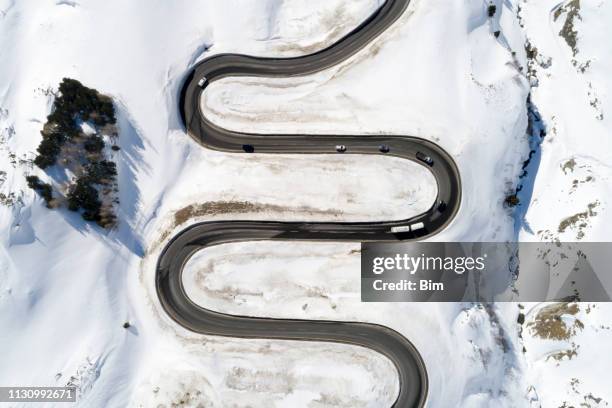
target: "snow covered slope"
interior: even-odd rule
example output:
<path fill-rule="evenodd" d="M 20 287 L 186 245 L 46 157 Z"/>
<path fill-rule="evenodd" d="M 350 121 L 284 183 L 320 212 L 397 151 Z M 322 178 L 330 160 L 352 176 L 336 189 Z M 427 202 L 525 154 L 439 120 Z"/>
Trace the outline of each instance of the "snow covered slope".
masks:
<path fill-rule="evenodd" d="M 536 125 L 545 131 L 544 138 L 535 137 L 535 152 L 520 196 L 522 203 L 517 214 L 517 234 L 521 241 L 577 241 L 610 242 L 612 187 L 612 92 L 612 50 L 609 43 L 612 3 L 608 1 L 521 1 L 519 15 L 533 54 L 530 70 L 532 87 L 531 100 L 542 121 Z M 605 407 L 612 404 L 612 394 L 608 373 L 612 364 L 610 351 L 612 303 L 588 304 L 581 303 L 568 307 L 553 305 L 529 305 L 523 331 L 533 405 L 542 407 L 571 406 Z M 556 328 L 546 324 L 546 315 L 562 324 Z"/>
<path fill-rule="evenodd" d="M 186 406 L 236 406 L 386 407 L 394 400 L 398 385 L 392 365 L 384 357 L 360 348 L 328 344 L 222 339 L 192 335 L 173 324 L 160 309 L 153 286 L 154 265 L 162 247 L 175 232 L 195 221 L 216 219 L 325 220 L 371 220 L 407 217 L 430 204 L 436 187 L 414 165 L 386 158 L 232 155 L 205 150 L 187 138 L 178 120 L 177 94 L 183 76 L 195 61 L 222 51 L 273 56 L 297 56 L 331 44 L 362 21 L 380 4 L 381 0 L 340 0 L 188 1 L 0 0 L 0 284 L 0 385 L 77 385 L 81 407 L 168 406 L 183 401 Z M 229 128 L 274 131 L 413 134 L 434 140 L 453 155 L 461 169 L 464 199 L 457 220 L 436 240 L 489 240 L 534 239 L 502 202 L 516 188 L 528 150 L 527 94 L 558 134 L 542 143 L 542 159 L 535 182 L 533 199 L 525 217 L 532 229 L 556 231 L 560 221 L 598 199 L 596 222 L 589 220 L 584 239 L 605 239 L 604 219 L 608 193 L 609 120 L 607 116 L 610 61 L 602 57 L 604 23 L 609 17 L 609 6 L 584 6 L 576 57 L 556 35 L 566 16 L 554 17 L 554 3 L 496 1 L 497 12 L 488 19 L 486 2 L 480 1 L 413 0 L 408 13 L 369 47 L 344 64 L 319 74 L 285 81 L 228 78 L 212 86 L 202 102 L 215 121 Z M 190 290 L 198 301 L 218 310 L 259 315 L 358 320 L 382 323 L 401 331 L 418 346 L 429 368 L 431 407 L 527 406 L 539 395 L 543 407 L 558 403 L 541 375 L 557 368 L 539 360 L 535 340 L 519 336 L 519 305 L 424 304 L 366 305 L 358 303 L 358 255 L 353 244 L 294 244 L 244 243 L 203 252 L 189 265 Z M 51 91 L 63 77 L 72 77 L 115 98 L 119 120 L 120 226 L 111 233 L 85 223 L 73 212 L 45 209 L 41 199 L 25 187 L 24 173 L 43 174 L 29 163 L 40 140 L 39 133 L 52 102 Z M 525 36 L 553 61 L 555 75 L 538 74 L 539 88 L 531 91 L 524 48 Z M 583 377 L 596 355 L 588 357 L 577 370 L 597 399 L 606 391 Z M 605 305 L 580 319 L 598 318 L 589 330 L 605 324 Z M 546 201 L 556 193 L 558 210 L 546 212 Z M 569 195 L 575 177 L 583 194 Z M 572 108 L 578 95 L 584 99 L 579 109 Z M 570 82 L 571 94 L 557 95 Z M 592 348 L 594 335 L 581 339 Z M 605 358 L 599 358 L 600 367 L 611 366 Z M 591 58 L 590 68 L 576 72 Z M 245 255 L 260 259 L 246 264 Z M 593 138 L 582 144 L 583 132 Z"/>
<path fill-rule="evenodd" d="M 344 64 L 321 73 L 288 80 L 256 78 L 229 78 L 213 84 L 202 100 L 203 107 L 216 123 L 229 128 L 259 132 L 373 133 L 414 134 L 436 141 L 451 153 L 460 166 L 464 191 L 464 202 L 456 221 L 436 239 L 461 240 L 506 240 L 514 237 L 514 222 L 511 212 L 502 205 L 506 196 L 515 187 L 529 149 L 526 135 L 528 82 L 519 69 L 524 60 L 524 39 L 513 10 L 501 5 L 497 18 L 488 20 L 484 4 L 436 4 L 414 1 L 408 14 L 378 40 Z M 359 251 L 355 244 L 261 243 L 226 245 L 205 250 L 189 262 L 184 281 L 193 299 L 215 310 L 246 315 L 368 321 L 390 326 L 413 340 L 425 358 L 431 381 L 430 406 L 516 405 L 526 403 L 526 385 L 524 381 L 516 321 L 518 306 L 481 307 L 476 305 L 438 304 L 363 304 L 359 302 Z M 435 46 L 448 45 L 448 51 L 441 55 Z M 386 80 L 381 82 L 369 72 L 375 72 Z M 444 30 L 440 30 L 437 21 L 446 21 Z M 496 38 L 494 34 L 501 27 L 505 33 Z"/>
<path fill-rule="evenodd" d="M 0 6 L 0 47 L 2 54 L 0 77 L 2 193 L 12 199 L 0 208 L 2 239 L 0 262 L 0 343 L 4 357 L 0 372 L 1 385 L 79 385 L 81 406 L 125 406 L 146 372 L 143 364 L 155 362 L 151 357 L 161 353 L 179 367 L 184 359 L 182 344 L 172 346 L 172 353 L 163 352 L 155 322 L 140 288 L 139 263 L 158 230 L 147 226 L 156 217 L 161 203 L 177 210 L 203 197 L 210 202 L 247 202 L 254 194 L 241 195 L 244 186 L 254 183 L 236 173 L 243 171 L 284 180 L 299 174 L 307 183 L 316 183 L 325 165 L 340 178 L 348 178 L 355 161 L 337 165 L 324 157 L 305 164 L 303 171 L 293 169 L 290 162 L 258 157 L 248 161 L 228 155 L 206 152 L 187 138 L 178 123 L 176 94 L 185 71 L 208 47 L 257 53 L 278 48 L 306 24 L 313 38 L 304 37 L 299 44 L 304 47 L 327 44 L 363 20 L 378 4 L 366 1 L 354 6 L 339 2 L 309 9 L 294 1 L 272 1 L 245 6 L 244 2 L 205 3 L 129 2 L 25 2 L 1 1 Z M 28 163 L 39 142 L 42 124 L 49 111 L 52 96 L 49 91 L 65 76 L 73 77 L 115 98 L 121 129 L 119 163 L 121 201 L 119 229 L 109 233 L 87 224 L 69 211 L 48 211 L 34 193 L 25 188 L 24 173 L 42 174 Z M 322 213 L 335 208 L 339 214 L 347 197 L 338 195 L 338 202 L 314 198 L 311 202 L 285 203 L 280 190 L 288 187 L 280 182 L 272 203 L 261 197 L 258 205 L 297 205 L 296 211 Z M 373 198 L 350 186 L 356 202 L 348 213 L 366 216 Z M 172 185 L 181 193 L 201 196 L 163 200 Z M 334 18 L 334 27 L 319 18 L 319 12 Z M 226 178 L 225 182 L 201 183 L 203 177 L 210 180 Z M 394 193 L 388 184 L 380 186 L 392 198 Z M 329 177 L 331 191 L 341 185 Z M 127 330 L 122 327 L 127 320 L 133 325 Z M 293 17 L 276 21 L 275 15 Z M 292 195 L 300 197 L 299 185 Z M 241 30 L 231 29 L 240 22 Z M 397 202 L 406 197 L 400 193 Z"/>

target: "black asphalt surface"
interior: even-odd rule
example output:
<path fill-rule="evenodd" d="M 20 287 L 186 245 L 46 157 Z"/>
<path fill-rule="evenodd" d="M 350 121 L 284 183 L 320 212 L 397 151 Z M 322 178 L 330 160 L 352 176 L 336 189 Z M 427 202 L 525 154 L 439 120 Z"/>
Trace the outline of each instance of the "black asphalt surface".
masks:
<path fill-rule="evenodd" d="M 181 92 L 181 115 L 189 135 L 205 147 L 216 150 L 246 154 L 245 149 L 260 153 L 305 154 L 378 154 L 401 157 L 423 165 L 434 174 L 437 183 L 438 195 L 435 203 L 427 212 L 407 220 L 372 222 L 293 222 L 237 221 L 204 222 L 189 227 L 174 237 L 161 254 L 156 270 L 156 287 L 161 304 L 170 317 L 185 328 L 201 334 L 237 337 L 332 342 L 363 346 L 379 352 L 390 359 L 398 370 L 400 390 L 393 407 L 424 407 L 428 390 L 427 372 L 423 361 L 413 344 L 396 331 L 380 325 L 352 322 L 259 318 L 223 314 L 202 308 L 191 301 L 184 290 L 182 279 L 183 267 L 192 255 L 203 248 L 230 242 L 264 240 L 369 241 L 390 241 L 422 239 L 440 231 L 456 216 L 461 200 L 461 188 L 459 172 L 452 158 L 441 148 L 430 141 L 410 136 L 267 134 L 242 133 L 218 127 L 207 119 L 200 109 L 201 94 L 208 84 L 226 76 L 250 76 L 283 77 L 304 75 L 326 69 L 347 59 L 361 49 L 397 20 L 408 7 L 409 0 L 387 0 L 377 11 L 358 27 L 329 48 L 307 56 L 292 58 L 259 58 L 245 55 L 225 54 L 213 56 L 197 64 L 186 79 Z M 389 232 L 392 227 L 409 225 L 423 222 L 423 229 L 397 234 Z M 335 145 L 346 145 L 346 153 L 336 153 Z M 416 157 L 429 156 L 433 162 L 431 166 Z M 386 153 L 381 152 L 379 146 L 385 144 L 390 150 Z M 202 87 L 198 83 L 205 76 L 206 82 Z"/>

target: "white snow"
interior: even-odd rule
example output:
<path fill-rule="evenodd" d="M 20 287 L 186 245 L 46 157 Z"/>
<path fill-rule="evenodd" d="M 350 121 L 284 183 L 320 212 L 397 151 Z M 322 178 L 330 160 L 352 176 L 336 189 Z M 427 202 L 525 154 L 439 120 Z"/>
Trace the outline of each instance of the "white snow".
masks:
<path fill-rule="evenodd" d="M 357 25 L 377 6 L 377 2 L 318 2 L 313 9 L 293 0 L 246 4 L 242 2 L 205 3 L 93 2 L 0 3 L 0 46 L 3 58 L 0 65 L 1 192 L 14 199 L 12 206 L 0 206 L 2 228 L 0 266 L 0 344 L 4 349 L 0 378 L 1 385 L 78 385 L 80 406 L 146 406 L 155 396 L 151 386 L 152 367 L 167 373 L 170 364 L 176 376 L 164 375 L 157 385 L 164 390 L 180 387 L 182 367 L 193 359 L 184 350 L 189 333 L 178 334 L 161 323 L 139 277 L 141 259 L 158 238 L 164 221 L 180 208 L 202 201 L 244 201 L 257 199 L 256 204 L 286 206 L 287 216 L 322 218 L 328 211 L 354 218 L 380 217 L 372 211 L 375 196 L 386 197 L 377 207 L 385 209 L 385 217 L 402 217 L 418 212 L 434 198 L 430 174 L 398 160 L 391 166 L 379 159 L 365 165 L 353 158 L 254 157 L 249 159 L 206 151 L 186 137 L 179 125 L 177 114 L 177 91 L 186 69 L 210 47 L 220 50 L 276 55 L 296 53 L 286 45 L 295 43 L 291 37 L 306 25 L 314 36 L 304 36 L 299 45 L 304 48 L 326 46 Z M 49 211 L 25 184 L 24 173 L 43 174 L 24 160 L 32 158 L 53 99 L 50 91 L 66 75 L 115 98 L 119 117 L 121 150 L 116 155 L 120 176 L 120 227 L 110 234 L 83 222 L 77 215 L 63 210 Z M 205 391 L 206 380 L 218 385 L 219 401 L 249 399 L 284 405 L 284 398 L 339 399 L 349 405 L 372 406 L 379 401 L 392 401 L 398 389 L 389 361 L 370 351 L 352 347 L 315 344 L 299 347 L 295 343 L 218 341 L 221 345 L 217 353 L 228 357 L 221 367 L 208 351 L 195 379 L 195 389 Z M 225 378 L 246 365 L 248 377 L 260 371 L 295 380 L 285 398 L 273 393 L 221 388 Z M 372 192 L 365 191 L 351 175 L 355 167 L 370 167 Z M 280 353 L 272 365 L 261 357 L 261 347 L 291 350 Z M 253 194 L 266 184 L 265 177 L 272 177 L 270 199 Z M 332 359 L 343 376 L 330 372 L 316 373 Z M 421 175 L 419 183 L 405 184 L 404 172 Z M 314 194 L 314 184 L 325 185 L 330 191 Z M 293 16 L 293 21 L 276 20 L 274 14 Z M 168 403 L 174 397 L 169 394 L 155 402 Z M 303 178 L 306 188 L 288 180 Z M 320 12 L 330 17 L 318 24 Z M 126 330 L 121 326 L 128 320 L 132 326 Z M 327 390 L 315 385 L 329 383 Z"/>
<path fill-rule="evenodd" d="M 562 13 L 555 22 L 554 16 L 558 2 L 524 3 L 524 22 L 529 39 L 537 49 L 542 61 L 551 61 L 543 66 L 537 65 L 538 86 L 533 89 L 533 103 L 538 109 L 547 127 L 547 135 L 542 144 L 540 161 L 534 183 L 534 194 L 526 213 L 521 235 L 522 240 L 537 239 L 547 233 L 566 241 L 574 241 L 579 239 L 577 228 L 568 228 L 562 233 L 558 228 L 561 220 L 587 209 L 588 204 L 595 203 L 597 215 L 588 219 L 588 227 L 583 229 L 585 235 L 582 239 L 588 241 L 609 241 L 609 201 L 612 193 L 610 181 L 612 176 L 612 141 L 610 134 L 612 102 L 609 97 L 612 60 L 602 27 L 612 16 L 612 8 L 608 2 L 581 2 L 580 17 L 574 19 L 575 27 L 578 32 L 576 57 L 559 32 L 567 15 Z M 588 63 L 588 68 L 582 73 L 579 65 Z M 555 206 L 555 211 L 550 211 L 551 204 Z M 577 60 L 575 67 L 571 60 Z M 602 113 L 603 119 L 597 118 Z"/>
<path fill-rule="evenodd" d="M 611 2 L 585 1 L 576 2 L 540 1 L 536 2 L 520 2 L 522 19 L 528 39 L 537 50 L 535 72 L 537 86 L 532 89 L 532 102 L 539 112 L 547 130 L 531 180 L 533 192 L 528 205 L 519 212 L 519 238 L 523 241 L 552 240 L 610 242 L 611 208 L 612 140 L 609 135 L 612 124 L 611 73 L 612 67 L 612 54 L 608 43 L 610 35 L 609 23 L 612 19 L 612 6 Z M 610 315 L 612 307 L 609 303 L 580 304 L 580 311 L 576 316 L 585 326 L 565 341 L 544 340 L 525 330 L 526 359 L 529 366 L 528 374 L 538 406 L 578 406 L 605 407 L 612 403 L 612 391 L 609 385 L 610 353 Z M 573 20 L 576 37 L 575 53 L 560 33 L 568 17 L 568 10 L 575 4 L 579 5 L 578 14 Z M 557 361 L 550 353 L 575 350 L 577 354 Z M 542 306 L 531 305 L 527 320 L 533 317 Z M 572 223 L 566 223 L 580 213 L 589 214 Z"/>
<path fill-rule="evenodd" d="M 192 222 L 215 219 L 325 220 L 378 220 L 408 217 L 430 206 L 436 191 L 431 176 L 420 167 L 395 159 L 352 156 L 236 155 L 208 151 L 187 138 L 178 121 L 177 95 L 183 76 L 194 62 L 216 53 L 231 52 L 269 56 L 295 56 L 327 46 L 355 27 L 382 2 L 378 0 L 305 2 L 297 0 L 177 2 L 151 1 L 64 1 L 26 2 L 0 0 L 0 192 L 10 200 L 0 205 L 0 347 L 3 351 L 0 385 L 78 385 L 80 407 L 171 405 L 185 399 L 189 404 L 275 406 L 389 406 L 399 389 L 393 367 L 387 359 L 366 349 L 341 345 L 216 338 L 196 335 L 176 326 L 163 312 L 155 295 L 153 276 L 158 255 L 169 238 Z M 413 1 L 406 15 L 365 50 L 341 65 L 315 75 L 287 80 L 228 78 L 211 85 L 202 102 L 215 121 L 232 129 L 320 133 L 407 134 L 435 140 L 457 160 L 463 181 L 463 203 L 455 222 L 435 240 L 495 241 L 541 239 L 524 228 L 516 232 L 512 213 L 502 205 L 506 195 L 514 189 L 528 153 L 526 100 L 529 90 L 524 49 L 525 35 L 541 50 L 543 64 L 552 57 L 550 68 L 542 68 L 532 98 L 551 130 L 544 143 L 533 196 L 525 216 L 531 231 L 556 230 L 560 221 L 598 199 L 597 217 L 590 219 L 584 240 L 607 239 L 605 227 L 609 193 L 609 55 L 604 52 L 610 4 L 585 2 L 580 29 L 578 64 L 592 61 L 585 73 L 576 73 L 570 50 L 556 34 L 563 20 L 551 21 L 552 2 L 497 2 L 496 16 L 486 18 L 486 2 Z M 577 358 L 558 366 L 542 360 L 537 344 L 522 331 L 528 354 L 523 354 L 517 326 L 518 305 L 418 304 L 360 304 L 356 244 L 272 243 L 227 244 L 200 252 L 189 264 L 185 278 L 190 295 L 203 305 L 231 313 L 376 322 L 396 329 L 416 344 L 427 363 L 430 377 L 429 406 L 498 407 L 523 406 L 538 399 L 543 406 L 554 406 L 566 396 L 555 395 L 553 388 L 578 370 L 585 393 L 608 399 L 601 375 L 610 365 L 597 326 L 606 324 L 605 304 L 580 319 L 594 319 L 576 340 L 582 345 Z M 115 98 L 119 117 L 120 227 L 111 233 L 92 226 L 66 210 L 47 210 L 38 197 L 25 186 L 24 173 L 43 174 L 26 161 L 34 155 L 55 88 L 62 77 L 72 77 Z M 562 167 L 573 156 L 577 164 L 572 173 Z M 571 192 L 573 178 L 584 179 L 594 176 Z M 524 27 L 520 27 L 516 12 L 520 4 Z M 578 233 L 568 228 L 565 239 Z"/>
<path fill-rule="evenodd" d="M 603 303 L 579 303 L 579 312 L 575 315 L 566 314 L 561 316 L 565 326 L 576 330 L 574 334 L 563 340 L 547 339 L 537 335 L 530 324 L 545 305 L 528 305 L 527 310 L 526 325 L 523 331 L 528 367 L 527 374 L 541 407 L 571 405 L 579 406 L 584 403 L 592 407 L 609 407 L 610 399 L 609 378 L 608 374 L 612 341 L 612 329 L 609 316 L 610 307 Z M 597 399 L 601 399 L 598 404 Z"/>
<path fill-rule="evenodd" d="M 523 38 L 516 20 L 506 17 L 512 10 L 500 6 L 503 19 L 488 23 L 483 4 L 461 5 L 414 2 L 410 13 L 369 47 L 342 65 L 320 73 L 290 80 L 258 78 L 227 78 L 212 84 L 202 100 L 202 107 L 217 124 L 233 129 L 257 132 L 378 133 L 416 135 L 436 141 L 451 153 L 460 166 L 464 191 L 464 201 L 456 222 L 435 240 L 496 240 L 513 239 L 513 218 L 501 203 L 516 183 L 527 148 L 525 133 L 527 84 L 518 68 L 523 58 Z M 422 351 L 431 379 L 430 406 L 509 406 L 524 403 L 527 386 L 520 373 L 522 365 L 514 351 L 518 346 L 517 330 L 512 326 L 518 312 L 516 306 L 485 309 L 472 305 L 442 304 L 364 304 L 359 302 L 359 246 L 354 244 L 324 244 L 260 242 L 224 245 L 203 250 L 188 262 L 184 282 L 189 295 L 198 303 L 215 310 L 244 315 L 367 321 L 387 325 L 407 336 Z M 492 33 L 499 25 L 506 30 L 497 41 Z M 449 45 L 441 55 L 436 47 L 440 44 Z M 438 21 L 445 21 L 444 30 L 440 29 Z"/>
<path fill-rule="evenodd" d="M 255 406 L 310 406 L 315 407 L 336 406 L 366 407 L 391 406 L 400 384 L 394 378 L 394 366 L 370 350 L 346 346 L 323 343 L 291 342 L 206 338 L 185 335 L 190 341 L 170 342 L 165 349 L 160 349 L 161 355 L 147 364 L 147 377 L 136 390 L 132 405 L 142 407 L 177 404 L 182 400 L 188 406 L 241 406 L 246 403 Z"/>
<path fill-rule="evenodd" d="M 520 173 L 521 158 L 527 154 L 525 139 L 527 82 L 518 69 L 516 60 L 524 57 L 523 38 L 516 20 L 503 18 L 504 35 L 497 39 L 492 35 L 492 28 L 483 11 L 483 4 L 439 4 L 414 1 L 405 15 L 376 41 L 348 61 L 321 73 L 289 79 L 254 78 L 246 77 L 221 79 L 210 85 L 202 97 L 202 108 L 215 123 L 236 130 L 258 132 L 284 132 L 366 134 L 397 134 L 414 135 L 436 141 L 454 157 L 460 168 L 464 192 L 464 202 L 458 219 L 469 218 L 470 223 L 455 223 L 449 231 L 439 236 L 452 241 L 469 232 L 472 240 L 503 240 L 511 236 L 511 221 L 501 203 Z M 438 47 L 445 43 L 445 53 L 440 53 Z M 445 21 L 443 29 L 433 22 Z M 511 14 L 511 10 L 504 7 L 502 13 Z"/>
<path fill-rule="evenodd" d="M 359 244 L 287 243 L 281 246 L 276 242 L 263 241 L 255 243 L 240 243 L 211 247 L 197 253 L 186 265 L 183 281 L 189 297 L 203 307 L 232 314 L 292 318 L 362 321 L 386 325 L 402 333 L 416 345 L 425 360 L 430 380 L 429 405 L 435 407 L 449 404 L 463 406 L 504 406 L 522 400 L 524 385 L 513 353 L 504 354 L 505 343 L 511 348 L 518 344 L 517 331 L 505 328 L 491 319 L 491 314 L 497 313 L 510 321 L 516 321 L 517 307 L 500 306 L 488 309 L 476 305 L 446 304 L 360 303 L 360 267 Z"/>

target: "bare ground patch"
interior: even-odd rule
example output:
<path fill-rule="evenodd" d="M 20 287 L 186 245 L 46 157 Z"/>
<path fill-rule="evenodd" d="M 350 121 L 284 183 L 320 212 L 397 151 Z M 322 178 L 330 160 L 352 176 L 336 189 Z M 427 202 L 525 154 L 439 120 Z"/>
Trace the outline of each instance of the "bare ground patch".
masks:
<path fill-rule="evenodd" d="M 256 213 L 269 211 L 280 213 L 284 212 L 316 214 L 336 216 L 341 215 L 341 211 L 333 211 L 317 209 L 312 207 L 304 206 L 293 208 L 272 204 L 265 204 L 253 203 L 246 201 L 212 201 L 199 204 L 192 204 L 177 211 L 174 216 L 174 227 L 180 225 L 193 218 L 207 216 L 232 213 Z"/>
<path fill-rule="evenodd" d="M 588 227 L 588 219 L 597 215 L 597 213 L 595 210 L 599 205 L 599 201 L 595 201 L 587 205 L 587 210 L 562 219 L 558 227 L 558 233 L 564 233 L 567 229 L 577 230 L 576 237 L 579 240 L 583 238 L 585 234 L 584 229 Z"/>
<path fill-rule="evenodd" d="M 578 303 L 556 303 L 546 306 L 540 309 L 534 319 L 526 325 L 533 335 L 543 339 L 562 340 L 569 340 L 578 331 L 583 329 L 584 325 L 579 319 L 575 318 L 580 309 Z M 568 316 L 573 317 L 573 319 L 562 319 Z"/>
<path fill-rule="evenodd" d="M 577 31 L 574 24 L 576 19 L 582 19 L 579 13 L 581 8 L 580 0 L 572 0 L 554 10 L 553 18 L 555 22 L 562 14 L 566 14 L 566 19 L 559 33 L 560 36 L 564 39 L 568 46 L 572 49 L 573 55 L 575 57 L 579 51 L 577 47 Z"/>

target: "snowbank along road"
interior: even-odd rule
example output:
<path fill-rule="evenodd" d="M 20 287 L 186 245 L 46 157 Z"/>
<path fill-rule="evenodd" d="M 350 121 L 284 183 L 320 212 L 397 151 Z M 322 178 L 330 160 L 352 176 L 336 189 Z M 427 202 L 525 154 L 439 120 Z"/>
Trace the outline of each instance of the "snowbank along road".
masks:
<path fill-rule="evenodd" d="M 233 54 L 216 55 L 202 61 L 188 75 L 181 91 L 180 108 L 183 121 L 190 136 L 207 148 L 230 152 L 300 154 L 375 154 L 396 156 L 417 162 L 431 171 L 437 181 L 438 195 L 433 206 L 426 212 L 408 220 L 381 222 L 291 222 L 236 221 L 206 222 L 191 226 L 174 237 L 161 254 L 156 271 L 156 288 L 162 306 L 172 319 L 189 330 L 203 334 L 236 337 L 335 342 L 367 347 L 384 355 L 392 361 L 398 371 L 400 388 L 394 407 L 419 407 L 425 405 L 428 389 L 427 374 L 423 360 L 411 342 L 394 330 L 380 325 L 354 322 L 259 318 L 223 314 L 202 308 L 189 299 L 182 284 L 182 269 L 192 255 L 205 247 L 239 241 L 259 240 L 390 241 L 423 239 L 442 230 L 457 214 L 461 197 L 460 175 L 454 161 L 443 149 L 430 141 L 410 136 L 267 134 L 242 133 L 220 128 L 206 118 L 200 108 L 201 96 L 208 84 L 227 76 L 253 76 L 282 77 L 304 75 L 326 69 L 351 57 L 397 20 L 409 5 L 409 0 L 387 0 L 379 9 L 358 27 L 330 47 L 309 55 L 293 58 L 262 58 Z"/>

